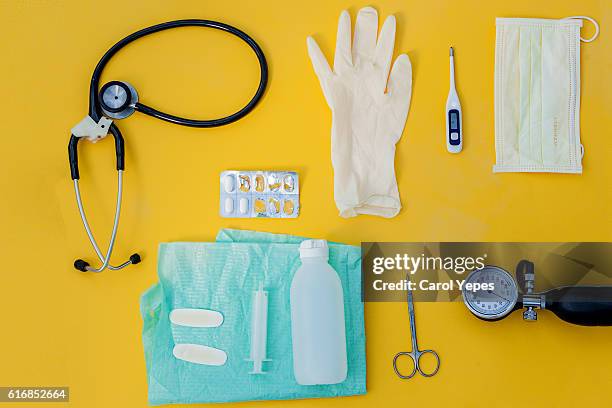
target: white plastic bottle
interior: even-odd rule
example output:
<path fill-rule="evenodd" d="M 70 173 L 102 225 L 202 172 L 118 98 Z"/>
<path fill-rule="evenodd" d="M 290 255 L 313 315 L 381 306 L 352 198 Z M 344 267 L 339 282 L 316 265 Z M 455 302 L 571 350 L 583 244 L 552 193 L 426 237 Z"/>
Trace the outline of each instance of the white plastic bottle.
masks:
<path fill-rule="evenodd" d="M 337 273 L 328 263 L 329 251 L 326 240 L 306 240 L 300 244 L 300 256 L 302 264 L 296 272 L 291 283 L 290 294 L 293 359 L 294 375 L 298 384 L 303 385 L 334 384 L 343 382 L 347 375 L 347 359 L 343 293 L 341 281 Z"/>

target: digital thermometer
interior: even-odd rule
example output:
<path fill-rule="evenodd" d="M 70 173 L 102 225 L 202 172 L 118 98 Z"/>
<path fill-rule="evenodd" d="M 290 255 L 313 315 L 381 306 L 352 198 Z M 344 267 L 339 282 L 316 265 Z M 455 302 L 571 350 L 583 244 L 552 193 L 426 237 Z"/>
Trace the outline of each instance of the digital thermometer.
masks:
<path fill-rule="evenodd" d="M 454 71 L 454 52 L 452 46 L 450 49 L 450 88 L 446 105 L 446 134 L 447 150 L 452 153 L 457 153 L 461 152 L 463 143 L 461 107 L 455 86 Z"/>

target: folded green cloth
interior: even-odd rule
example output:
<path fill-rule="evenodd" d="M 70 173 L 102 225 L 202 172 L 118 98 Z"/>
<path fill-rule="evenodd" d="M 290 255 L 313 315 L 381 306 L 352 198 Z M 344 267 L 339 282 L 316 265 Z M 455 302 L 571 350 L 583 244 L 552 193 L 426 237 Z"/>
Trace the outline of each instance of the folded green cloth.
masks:
<path fill-rule="evenodd" d="M 366 377 L 364 311 L 361 295 L 361 257 L 359 247 L 330 243 L 330 263 L 340 276 L 344 293 L 348 370 L 347 380 L 340 384 L 320 386 L 299 386 L 293 377 L 289 294 L 292 277 L 300 264 L 298 246 L 304 237 L 225 229 L 219 232 L 216 243 L 164 243 L 160 245 L 158 265 L 159 282 L 144 293 L 141 299 L 141 313 L 144 321 L 143 338 L 148 380 L 148 398 L 150 404 L 190 403 L 311 398 L 364 394 L 366 390 Z M 252 362 L 247 361 L 250 350 L 250 314 L 252 295 L 262 281 L 269 297 L 267 356 L 271 361 L 264 363 L 265 375 L 251 375 Z M 228 356 L 226 364 L 218 367 L 193 364 L 173 358 L 172 349 L 177 343 L 193 343 L 211 346 L 224 350 Z M 218 328 L 191 328 L 176 326 L 169 322 L 168 314 L 174 308 L 202 308 L 220 311 L 224 316 L 224 323 Z"/>

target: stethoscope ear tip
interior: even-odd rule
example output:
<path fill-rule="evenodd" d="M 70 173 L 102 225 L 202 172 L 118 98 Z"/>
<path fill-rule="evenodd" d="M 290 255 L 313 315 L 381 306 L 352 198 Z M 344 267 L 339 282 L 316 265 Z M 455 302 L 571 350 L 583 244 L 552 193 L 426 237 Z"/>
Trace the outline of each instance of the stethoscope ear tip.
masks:
<path fill-rule="evenodd" d="M 91 265 L 87 262 L 81 259 L 77 259 L 74 263 L 74 268 L 78 270 L 84 272 L 88 272 L 87 267 Z"/>
<path fill-rule="evenodd" d="M 118 266 L 113 266 L 108 263 L 108 261 L 101 258 L 103 260 L 103 264 L 100 268 L 96 269 L 92 268 L 89 263 L 81 259 L 77 259 L 74 263 L 74 268 L 80 271 L 85 272 L 100 272 L 106 269 L 107 267 L 112 270 L 117 270 L 122 269 L 130 264 L 134 265 L 140 263 L 142 259 L 138 253 L 133 253 L 130 257 L 128 261 Z"/>
<path fill-rule="evenodd" d="M 133 253 L 135 254 L 131 255 L 129 259 L 132 265 L 133 263 L 133 265 L 137 264 L 141 262 L 141 258 L 139 254 L 137 253 Z"/>

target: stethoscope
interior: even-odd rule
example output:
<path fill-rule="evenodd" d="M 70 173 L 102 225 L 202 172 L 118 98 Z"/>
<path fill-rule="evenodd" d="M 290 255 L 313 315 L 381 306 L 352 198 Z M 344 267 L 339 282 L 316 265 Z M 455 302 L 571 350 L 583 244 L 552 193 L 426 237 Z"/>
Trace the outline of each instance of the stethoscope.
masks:
<path fill-rule="evenodd" d="M 259 45 L 245 33 L 235 27 L 219 22 L 207 20 L 190 19 L 166 22 L 137 31 L 118 42 L 105 53 L 95 68 L 91 79 L 89 95 L 89 115 L 73 128 L 68 148 L 70 167 L 79 212 L 88 237 L 101 263 L 101 267 L 95 268 L 81 258 L 74 262 L 74 268 L 84 272 L 100 272 L 106 269 L 118 270 L 141 261 L 139 254 L 135 253 L 125 262 L 116 266 L 109 264 L 116 238 L 122 198 L 123 171 L 125 166 L 124 153 L 124 140 L 119 129 L 113 120 L 124 119 L 136 111 L 179 125 L 202 128 L 221 126 L 234 122 L 249 113 L 262 97 L 267 83 L 268 71 L 265 57 Z M 231 115 L 221 118 L 209 120 L 192 120 L 162 112 L 139 102 L 138 94 L 131 84 L 121 81 L 112 81 L 106 84 L 98 91 L 101 74 L 108 61 L 121 49 L 128 44 L 147 35 L 168 29 L 188 26 L 209 27 L 227 32 L 238 37 L 248 44 L 257 56 L 260 67 L 260 81 L 256 93 L 246 106 Z M 113 135 L 115 143 L 116 163 L 118 174 L 118 188 L 114 221 L 108 248 L 105 255 L 100 249 L 93 235 L 85 214 L 79 188 L 79 176 L 77 146 L 79 139 L 84 137 L 93 142 L 105 137 L 109 132 Z"/>

